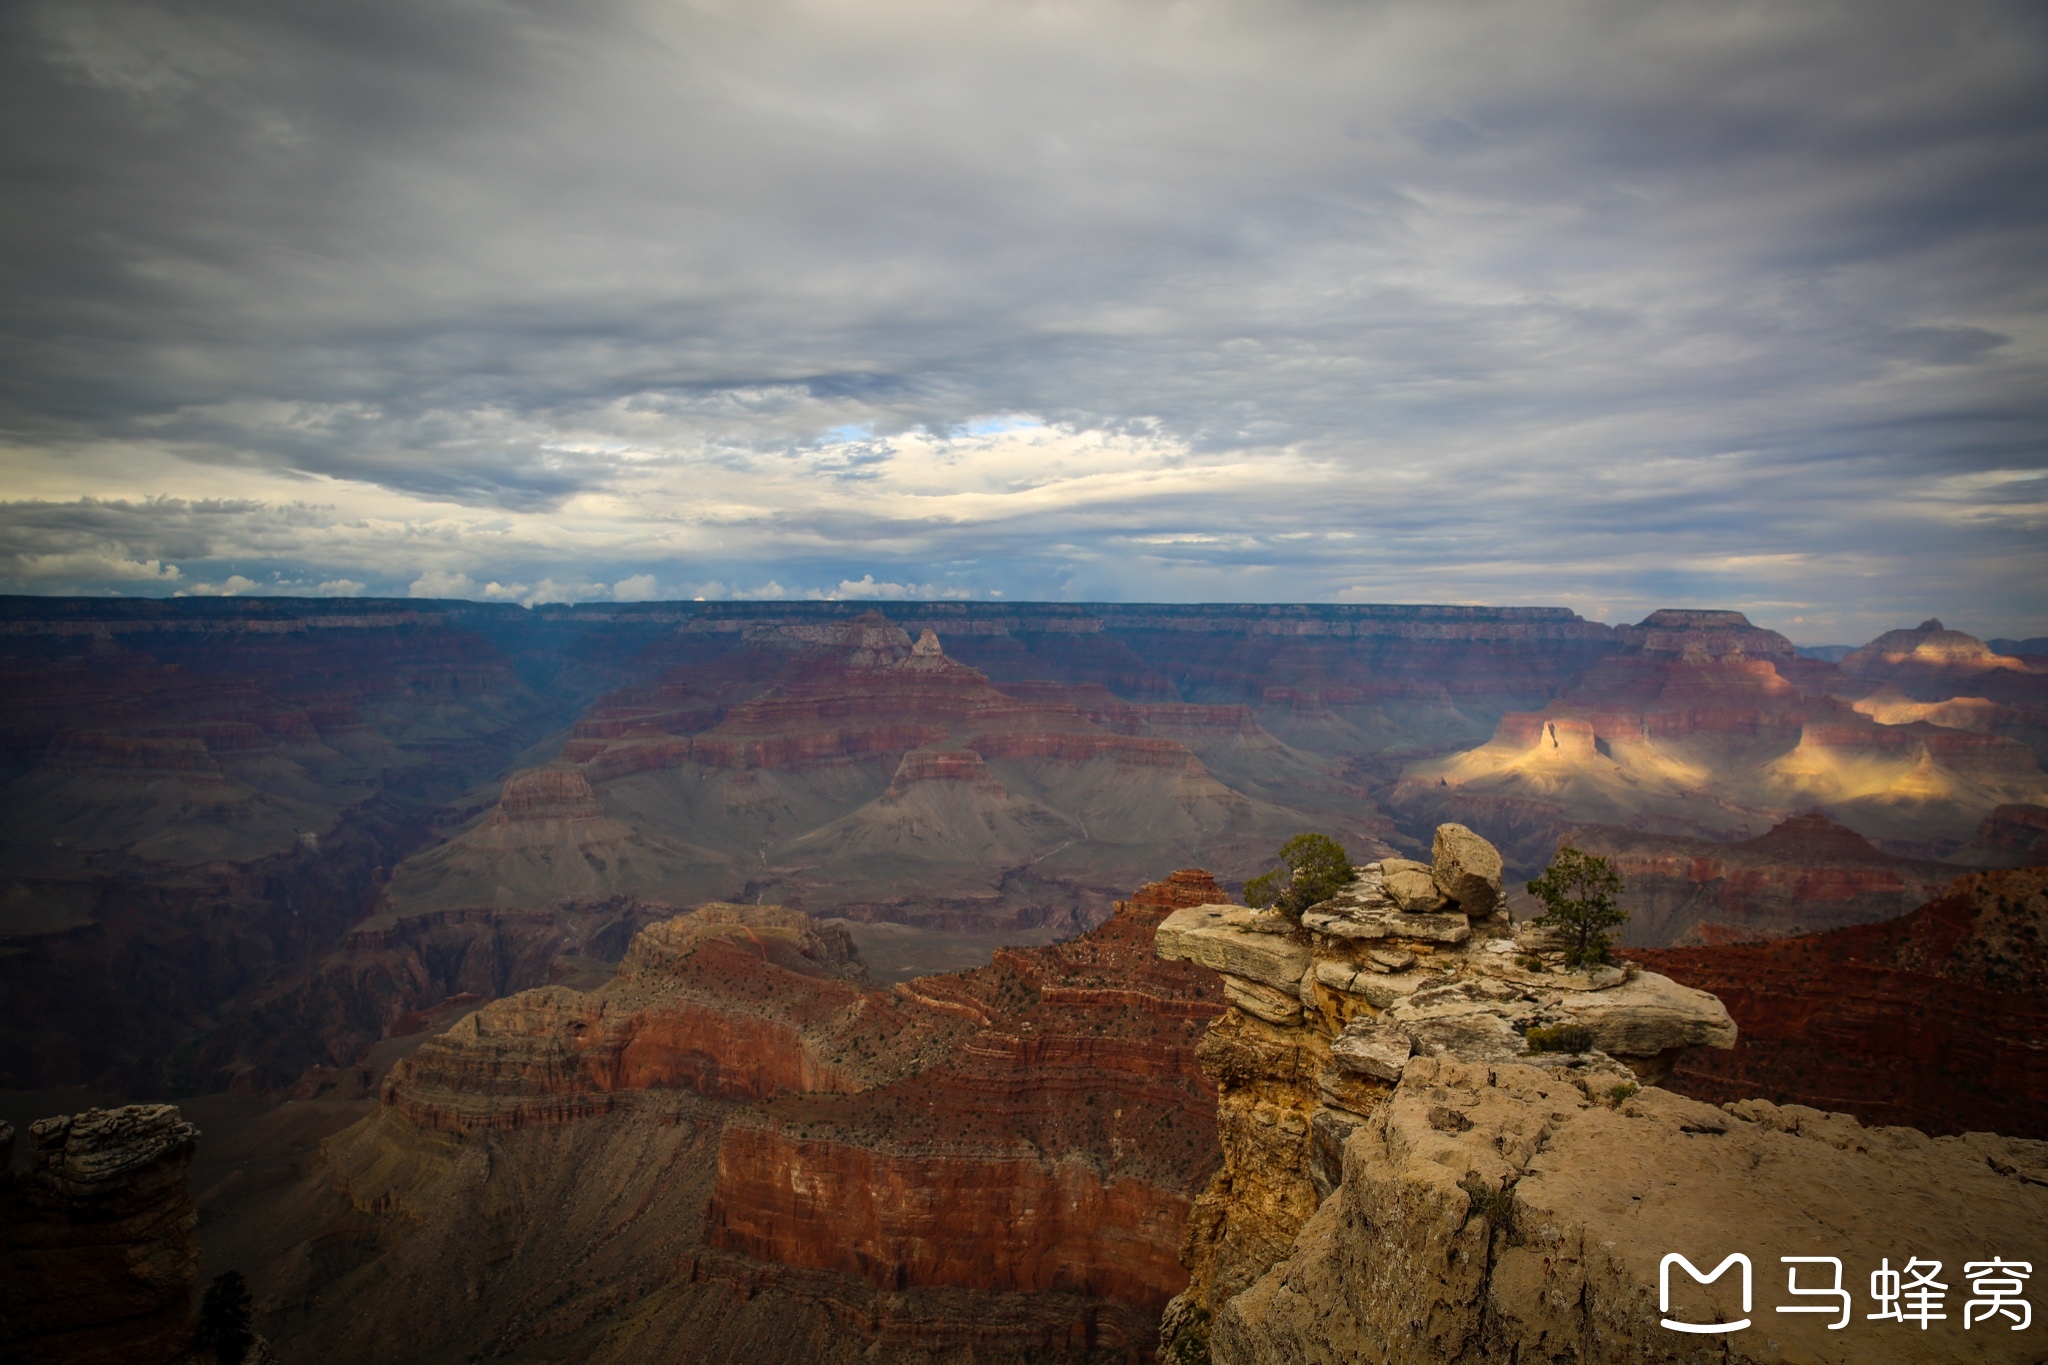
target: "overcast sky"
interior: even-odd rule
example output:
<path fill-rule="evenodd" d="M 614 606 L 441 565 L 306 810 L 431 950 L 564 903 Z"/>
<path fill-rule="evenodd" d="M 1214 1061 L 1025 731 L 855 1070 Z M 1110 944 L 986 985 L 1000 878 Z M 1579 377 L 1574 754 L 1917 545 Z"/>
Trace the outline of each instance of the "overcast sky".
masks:
<path fill-rule="evenodd" d="M 1984 635 L 2048 632 L 2048 10 L 2037 3 L 1121 3 L 800 3 L 62 0 L 0 7 L 0 591 L 406 593 L 530 601 L 755 595 L 1546 603 L 1628 621 L 1659 605 L 1734 606 L 1806 643 L 1856 642 L 1931 613 Z"/>

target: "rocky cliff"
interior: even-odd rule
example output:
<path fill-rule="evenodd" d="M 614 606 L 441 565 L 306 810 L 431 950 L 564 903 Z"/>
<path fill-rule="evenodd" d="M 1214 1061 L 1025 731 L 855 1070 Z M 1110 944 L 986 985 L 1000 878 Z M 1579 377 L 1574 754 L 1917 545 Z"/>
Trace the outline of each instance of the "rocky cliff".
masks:
<path fill-rule="evenodd" d="M 1984 1130 L 2048 1139 L 2048 1061 L 2040 1047 L 2048 1022 L 2048 870 L 2033 868 L 1965 876 L 1928 904 L 1892 921 L 1763 944 L 1630 953 L 1640 962 L 1722 997 L 1743 1033 L 1732 1052 L 1688 1056 L 1669 1083 L 1673 1088 L 1713 1102 L 1755 1097 L 1845 1111 L 1871 1123 L 1907 1125 L 1940 1135 Z"/>
<path fill-rule="evenodd" d="M 1864 838 L 1816 811 L 1788 819 L 1755 839 L 1725 842 L 1599 826 L 1572 829 L 1561 842 L 1609 858 L 1627 885 L 1620 904 L 1632 914 L 1621 941 L 1633 947 L 1657 948 L 1681 944 L 1715 944 L 1773 939 L 1895 918 L 1930 899 L 1957 876 L 1956 864 L 1905 858 L 1881 851 Z M 2004 834 L 2010 824 L 1989 819 L 1981 828 Z"/>
<path fill-rule="evenodd" d="M 1154 928 L 1174 910 L 1224 899 L 1212 877 L 1189 870 L 1117 904 L 1105 924 L 1068 944 L 999 952 L 990 967 L 869 990 L 842 932 L 780 907 L 712 905 L 643 930 L 605 987 L 532 990 L 480 1008 L 393 1068 L 377 1115 L 326 1141 L 318 1171 L 284 1194 L 227 1219 L 213 1235 L 236 1263 L 250 1265 L 266 1329 L 284 1359 L 374 1359 L 401 1330 L 415 1359 L 465 1358 L 475 1350 L 576 1349 L 586 1359 L 906 1360 L 1135 1361 L 1149 1354 L 1160 1306 L 1186 1282 L 1176 1255 L 1190 1206 L 1215 1165 L 1214 1094 L 1194 1060 L 1194 1042 L 1224 1003 L 1211 975 L 1152 955 Z M 451 1310 L 445 1286 L 460 1282 L 470 1295 Z"/>
<path fill-rule="evenodd" d="M 10 1125 L 0 1124 L 0 1356 L 29 1365 L 157 1365 L 183 1357 L 191 1336 L 190 1301 L 200 1262 L 195 1209 L 185 1184 L 198 1132 L 169 1105 L 139 1105 L 38 1120 L 28 1131 L 28 1168 L 18 1177 L 9 1171 L 16 1137 Z"/>
<path fill-rule="evenodd" d="M 1610 1088 L 1662 1077 L 1687 1047 L 1732 1045 L 1736 1030 L 1715 998 L 1627 966 L 1567 971 L 1555 944 L 1541 931 L 1516 932 L 1500 909 L 1502 861 L 1496 849 L 1459 825 L 1438 829 L 1431 863 L 1387 862 L 1365 865 L 1349 888 L 1293 920 L 1278 912 L 1214 906 L 1180 910 L 1160 925 L 1155 950 L 1163 957 L 1194 962 L 1219 972 L 1231 1009 L 1209 1029 L 1197 1051 L 1203 1068 L 1217 1082 L 1223 1165 L 1195 1206 L 1183 1255 L 1191 1283 L 1167 1310 L 1161 1344 L 1167 1358 L 1199 1358 L 1218 1314 L 1280 1261 L 1340 1181 L 1349 1136 L 1376 1116 L 1414 1058 L 1456 1057 L 1481 1064 L 1518 1062 L 1550 1050 L 1589 1086 Z"/>
<path fill-rule="evenodd" d="M 1851 1116 L 1751 1100 L 1715 1107 L 1651 1084 L 1700 1045 L 1729 1049 L 1736 1031 L 1714 997 L 1628 966 L 1565 972 L 1543 936 L 1443 904 L 1486 850 L 1453 827 L 1428 870 L 1439 894 L 1433 909 L 1411 866 L 1367 868 L 1349 893 L 1290 921 L 1237 909 L 1181 911 L 1160 928 L 1158 951 L 1219 970 L 1232 1003 L 1199 1050 L 1218 1082 L 1225 1165 L 1197 1206 L 1184 1252 L 1192 1282 L 1165 1314 L 1161 1359 L 1224 1365 L 1556 1361 L 2035 1361 L 2039 1346 L 2008 1317 L 1962 1331 L 1956 1301 L 1932 1334 L 1863 1316 L 1869 1272 L 1916 1255 L 1941 1259 L 1955 1288 L 1965 1261 L 2030 1261 L 2048 1219 L 2048 1144 L 1981 1133 L 1940 1139 L 1906 1128 L 1865 1129 Z M 1716 1282 L 1671 1281 L 1674 1253 L 1708 1273 L 1736 1252 L 1747 1258 Z M 1836 1258 L 1832 1266 L 1793 1267 L 1792 1286 L 1837 1285 L 1844 1293 L 1794 1298 L 1781 1257 Z M 1827 1317 L 1788 1314 L 1827 1297 Z"/>

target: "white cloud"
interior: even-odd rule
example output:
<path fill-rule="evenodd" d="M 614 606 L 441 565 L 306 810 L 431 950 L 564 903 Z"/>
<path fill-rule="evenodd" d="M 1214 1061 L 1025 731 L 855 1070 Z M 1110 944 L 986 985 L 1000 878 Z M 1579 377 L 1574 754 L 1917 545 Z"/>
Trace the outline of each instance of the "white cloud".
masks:
<path fill-rule="evenodd" d="M 635 602 L 655 599 L 659 594 L 656 577 L 649 572 L 622 579 L 613 584 L 611 594 L 614 600 L 622 602 Z"/>
<path fill-rule="evenodd" d="M 172 595 L 177 596 L 216 597 L 229 597 L 246 594 L 257 589 L 259 585 L 253 580 L 239 574 L 232 574 L 220 583 L 198 582 Z"/>
<path fill-rule="evenodd" d="M 324 596 L 334 596 L 349 597 L 361 595 L 367 587 L 366 582 L 345 578 L 337 578 L 319 583 L 316 589 L 317 593 Z"/>
<path fill-rule="evenodd" d="M 1415 3 L 839 7 L 762 0 L 759 22 L 732 24 L 719 8 L 614 0 L 563 9 L 356 7 L 342 27 L 205 0 L 181 0 L 178 24 L 108 0 L 39 7 L 38 40 L 0 49 L 0 99 L 39 116 L 0 124 L 70 178 L 7 185 L 38 208 L 0 224 L 24 296 L 0 326 L 0 485 L 0 589 L 160 592 L 237 573 L 528 603 L 668 591 L 701 597 L 938 596 L 1544 601 L 1631 613 L 1657 605 L 1829 599 L 1848 623 L 1978 613 L 1995 633 L 2048 633 L 2041 432 L 2048 427 L 2048 212 L 2041 201 L 2048 64 L 2027 9 L 1990 0 L 1769 7 Z M 209 137 L 165 139 L 180 118 Z"/>
<path fill-rule="evenodd" d="M 429 570 L 420 574 L 408 587 L 408 595 L 417 598 L 467 598 L 476 595 L 477 585 L 467 573 L 438 570 Z"/>
<path fill-rule="evenodd" d="M 828 596 L 834 599 L 963 599 L 973 596 L 967 589 L 923 583 L 878 582 L 871 572 L 857 580 L 842 580 Z"/>

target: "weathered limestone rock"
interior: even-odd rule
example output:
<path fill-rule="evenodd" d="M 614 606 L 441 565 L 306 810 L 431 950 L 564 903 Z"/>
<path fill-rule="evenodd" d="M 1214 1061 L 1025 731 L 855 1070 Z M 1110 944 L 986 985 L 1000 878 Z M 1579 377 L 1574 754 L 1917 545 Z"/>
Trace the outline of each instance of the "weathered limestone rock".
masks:
<path fill-rule="evenodd" d="M 148 1104 L 41 1119 L 29 1127 L 28 1170 L 16 1180 L 0 1172 L 0 1359 L 138 1365 L 172 1361 L 183 1353 L 191 1328 L 189 1302 L 200 1262 L 196 1212 L 185 1181 L 199 1131 L 169 1105 Z M 0 1123 L 0 1151 L 12 1156 L 13 1131 Z"/>
<path fill-rule="evenodd" d="M 1295 992 L 1283 991 L 1259 982 L 1227 974 L 1223 974 L 1223 989 L 1226 1000 L 1248 1013 L 1269 1023 L 1286 1025 L 1298 1023 L 1302 1016 L 1302 1003 Z"/>
<path fill-rule="evenodd" d="M 1370 1120 L 1348 1126 L 1341 1138 L 1341 1180 L 1300 1231 L 1287 1258 L 1217 1310 L 1209 1343 L 1215 1365 L 1369 1362 L 1378 1365 L 1570 1360 L 1586 1365 L 1695 1362 L 1993 1362 L 2030 1365 L 2041 1357 L 2037 1331 L 1961 1329 L 1962 1277 L 1949 1277 L 1948 1318 L 1927 1329 L 1868 1320 L 1867 1275 L 1888 1257 L 1895 1268 L 1908 1247 L 1951 1268 L 1994 1256 L 2025 1260 L 2048 1223 L 2048 1187 L 2025 1179 L 2026 1163 L 2048 1161 L 2048 1144 L 1981 1135 L 1933 1140 L 1910 1128 L 1865 1129 L 1847 1117 L 1753 1101 L 1718 1109 L 1655 1089 L 1605 1089 L 1578 1070 L 1417 1058 Z M 1839 1256 L 1853 1320 L 1837 1331 L 1835 1314 L 1783 1314 L 1787 1269 L 1779 1256 Z M 1738 1268 L 1708 1286 L 1678 1276 L 1669 1313 L 1689 1323 L 1751 1321 L 1737 1332 L 1699 1336 L 1666 1329 L 1659 1303 L 1660 1262 L 1674 1251 L 1707 1270 L 1737 1250 L 1753 1263 L 1752 1307 L 1744 1314 Z M 1802 1268 L 1801 1287 L 1823 1281 Z"/>
<path fill-rule="evenodd" d="M 1550 1006 L 1568 1022 L 1589 1028 L 1599 1049 L 1617 1056 L 1648 1057 L 1691 1046 L 1733 1048 L 1737 1029 L 1717 998 L 1708 993 L 1682 986 L 1656 973 L 1642 973 L 1608 989 L 1570 992 L 1559 996 Z"/>
<path fill-rule="evenodd" d="M 1155 938 L 1155 950 L 1161 959 L 1182 960 L 1293 994 L 1310 963 L 1309 947 L 1290 938 L 1253 930 L 1249 924 L 1255 913 L 1242 906 L 1206 905 L 1178 909 L 1160 925 Z"/>
<path fill-rule="evenodd" d="M 1383 870 L 1382 878 L 1386 893 L 1399 910 L 1411 913 L 1438 913 L 1449 907 L 1450 902 L 1440 891 L 1429 869 L 1419 864 Z"/>
<path fill-rule="evenodd" d="M 1438 826 L 1434 836 L 1432 851 L 1432 874 L 1436 888 L 1467 915 L 1477 917 L 1491 914 L 1502 899 L 1503 862 L 1498 852 L 1491 844 L 1461 824 L 1447 823 Z"/>
<path fill-rule="evenodd" d="M 1332 1059 L 1339 1068 L 1384 1080 L 1398 1081 L 1414 1050 L 1414 1043 L 1409 1034 L 1399 1028 L 1364 1020 L 1355 1020 L 1331 1044 Z"/>
<path fill-rule="evenodd" d="M 1282 1318 L 1259 1299 L 1258 1317 L 1224 1318 L 1240 1303 L 1297 1290 L 1268 1287 L 1284 1254 L 1294 1266 L 1336 1244 L 1357 1150 L 1384 1126 L 1395 1099 L 1447 1068 L 1466 1067 L 1483 1082 L 1489 1067 L 1539 1077 L 1576 1107 L 1632 1092 L 1686 1046 L 1732 1046 L 1735 1031 L 1718 999 L 1624 967 L 1564 973 L 1517 945 L 1504 918 L 1491 913 L 1498 895 L 1499 855 L 1470 831 L 1449 825 L 1439 832 L 1439 865 L 1480 915 L 1404 911 L 1402 903 L 1444 904 L 1434 872 L 1398 859 L 1361 867 L 1356 881 L 1303 915 L 1300 936 L 1256 933 L 1246 911 L 1209 906 L 1177 913 L 1158 933 L 1155 952 L 1221 970 L 1231 1008 L 1211 1026 L 1196 1055 L 1217 1086 L 1224 1166 L 1195 1204 L 1182 1254 L 1190 1282 L 1162 1319 L 1161 1359 L 1200 1360 L 1212 1325 L 1220 1359 L 1227 1329 L 1267 1360 L 1406 1362 L 1404 1334 L 1390 1326 L 1375 1346 L 1340 1352 L 1309 1323 L 1290 1336 L 1262 1325 Z M 1436 1277 L 1447 1300 L 1463 1305 L 1484 1287 L 1489 1241 L 1484 1221 L 1471 1230 L 1458 1172 L 1441 1176 L 1460 1200 L 1456 1221 L 1417 1211 L 1410 1247 L 1365 1253 Z M 1490 1126 L 1461 1101 L 1432 1093 L 1421 1114 L 1430 1153 L 1483 1132 L 1500 1150 L 1479 1172 L 1497 1190 L 1510 1178 L 1509 1159 L 1527 1164 L 1543 1145 L 1546 1121 L 1520 1117 Z M 1303 1310 L 1341 1324 L 1360 1313 L 1339 1295 Z M 1583 1050 L 1531 1055 L 1530 1035 L 1545 1045 Z M 1360 1273 L 1351 1264 L 1329 1284 Z M 1532 1349 L 1522 1359 L 1552 1359 Z M 1424 1267 L 1433 1256 L 1449 1269 Z"/>

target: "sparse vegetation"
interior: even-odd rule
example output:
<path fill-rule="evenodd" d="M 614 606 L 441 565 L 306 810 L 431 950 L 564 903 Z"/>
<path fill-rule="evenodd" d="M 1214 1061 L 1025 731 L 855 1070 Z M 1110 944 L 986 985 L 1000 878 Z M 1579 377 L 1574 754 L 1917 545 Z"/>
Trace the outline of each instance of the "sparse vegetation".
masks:
<path fill-rule="evenodd" d="M 1609 1100 L 1617 1106 L 1639 1093 L 1641 1088 L 1638 1084 L 1631 1082 L 1624 1082 L 1615 1084 L 1608 1092 Z"/>
<path fill-rule="evenodd" d="M 244 1277 L 238 1271 L 228 1270 L 215 1277 L 204 1292 L 194 1334 L 194 1346 L 201 1351 L 212 1350 L 215 1359 L 225 1365 L 240 1365 L 255 1340 L 251 1330 L 252 1302 Z"/>
<path fill-rule="evenodd" d="M 1554 1026 L 1530 1028 L 1525 1035 L 1530 1053 L 1584 1053 L 1593 1049 L 1595 1042 L 1593 1034 L 1584 1025 L 1560 1024 Z"/>
<path fill-rule="evenodd" d="M 1256 907 L 1275 907 L 1297 920 L 1306 909 L 1336 894 L 1340 888 L 1356 879 L 1347 850 L 1334 839 L 1320 833 L 1301 833 L 1286 841 L 1276 856 L 1281 866 L 1249 880 L 1244 888 L 1247 903 Z"/>
<path fill-rule="evenodd" d="M 1536 925 L 1560 931 L 1566 938 L 1565 959 L 1568 966 L 1579 967 L 1608 962 L 1611 943 L 1608 930 L 1626 923 L 1630 915 L 1614 901 L 1625 889 L 1622 879 L 1607 859 L 1563 844 L 1541 877 L 1527 883 L 1527 890 L 1544 903 L 1547 911 L 1532 922 Z"/>
<path fill-rule="evenodd" d="M 1511 1245 L 1520 1245 L 1520 1238 L 1514 1223 L 1515 1199 L 1513 1188 L 1495 1189 L 1476 1176 L 1469 1176 L 1459 1184 L 1468 1195 L 1470 1202 L 1467 1222 L 1476 1217 L 1486 1219 L 1491 1229 L 1506 1232 Z"/>

